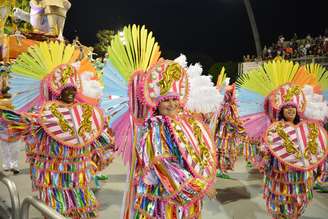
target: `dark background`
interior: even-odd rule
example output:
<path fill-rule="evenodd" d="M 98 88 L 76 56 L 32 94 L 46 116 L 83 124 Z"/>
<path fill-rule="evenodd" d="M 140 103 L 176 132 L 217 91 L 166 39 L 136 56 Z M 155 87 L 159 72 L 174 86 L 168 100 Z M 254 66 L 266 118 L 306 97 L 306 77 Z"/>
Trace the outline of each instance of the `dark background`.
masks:
<path fill-rule="evenodd" d="M 65 36 L 72 41 L 77 35 L 82 43 L 91 46 L 97 42 L 96 33 L 102 29 L 120 30 L 126 24 L 145 24 L 147 28 L 153 31 L 156 38 L 160 45 L 165 58 L 174 58 L 181 53 L 185 54 L 190 62 L 201 62 L 207 71 L 214 63 L 230 61 L 235 62 L 241 61 L 244 54 L 255 54 L 255 47 L 249 22 L 243 0 L 165 0 L 161 1 L 151 0 L 71 0 L 72 6 L 68 14 L 65 29 Z M 314 36 L 322 35 L 328 27 L 328 0 L 323 0 L 250 0 L 253 8 L 260 35 L 262 46 L 276 42 L 278 35 L 283 34 L 287 40 L 296 33 L 299 37 L 305 37 L 308 33 Z"/>

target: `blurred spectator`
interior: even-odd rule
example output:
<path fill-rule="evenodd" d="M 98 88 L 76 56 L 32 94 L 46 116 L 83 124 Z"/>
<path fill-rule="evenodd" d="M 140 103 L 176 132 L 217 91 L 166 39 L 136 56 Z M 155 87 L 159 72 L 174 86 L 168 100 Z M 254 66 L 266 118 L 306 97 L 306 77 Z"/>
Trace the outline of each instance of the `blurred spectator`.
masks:
<path fill-rule="evenodd" d="M 295 32 L 293 36 L 289 41 L 283 35 L 279 35 L 277 42 L 272 44 L 270 47 L 266 46 L 263 48 L 263 52 L 262 59 L 265 60 L 269 60 L 273 59 L 278 56 L 279 58 L 288 59 L 302 58 L 309 57 L 328 56 L 328 28 L 324 35 L 320 35 L 316 37 L 312 37 L 309 33 L 304 39 L 300 39 Z M 255 56 L 251 55 L 243 56 L 245 62 L 255 61 Z"/>

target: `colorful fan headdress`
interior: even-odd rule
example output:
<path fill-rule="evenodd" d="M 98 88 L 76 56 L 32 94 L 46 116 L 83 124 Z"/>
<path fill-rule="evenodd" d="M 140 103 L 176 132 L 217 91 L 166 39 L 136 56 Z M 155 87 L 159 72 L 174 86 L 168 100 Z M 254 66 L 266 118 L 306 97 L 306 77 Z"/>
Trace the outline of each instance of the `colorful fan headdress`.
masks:
<path fill-rule="evenodd" d="M 59 96 L 62 89 L 73 86 L 77 89 L 77 97 L 87 97 L 88 90 L 83 88 L 82 84 L 87 85 L 89 82 L 80 76 L 87 72 L 95 75 L 95 70 L 87 67 L 90 63 L 86 60 L 78 62 L 79 52 L 73 45 L 65 45 L 62 41 L 61 43 L 57 42 L 41 42 L 40 44 L 30 47 L 27 52 L 21 54 L 16 61 L 11 67 L 11 74 L 10 85 L 13 96 L 13 104 L 18 111 L 28 111 L 33 107 L 37 107 L 43 104 L 44 101 L 55 99 Z"/>
<path fill-rule="evenodd" d="M 151 67 L 146 73 L 143 77 L 143 84 L 141 84 L 141 94 L 140 99 L 148 106 L 155 109 L 162 100 L 174 98 L 175 99 L 179 99 L 182 106 L 183 106 L 187 103 L 189 90 L 188 77 L 186 70 L 179 64 L 173 61 L 160 59 L 161 60 Z"/>
<path fill-rule="evenodd" d="M 103 72 L 103 80 L 105 85 L 104 94 L 100 105 L 111 118 L 110 126 L 113 130 L 115 135 L 115 142 L 118 152 L 122 154 L 124 163 L 130 165 L 130 170 L 128 174 L 130 181 L 129 187 L 133 187 L 133 180 L 132 180 L 136 159 L 135 144 L 140 133 L 140 128 L 143 123 L 143 119 L 148 115 L 148 108 L 139 100 L 140 92 L 139 85 L 143 79 L 143 75 L 149 68 L 149 67 L 157 62 L 160 56 L 160 49 L 152 34 L 143 26 L 132 25 L 123 28 L 123 34 L 117 34 L 111 42 L 111 46 L 108 49 L 108 59 L 105 64 Z M 124 205 L 130 206 L 133 196 L 132 191 L 124 194 Z M 134 209 L 125 208 L 123 214 L 127 215 Z"/>
<path fill-rule="evenodd" d="M 239 109 L 243 116 L 244 126 L 249 137 L 254 138 L 265 144 L 272 155 L 290 168 L 305 171 L 312 170 L 325 160 L 328 154 L 327 143 L 328 136 L 320 122 L 328 117 L 328 108 L 327 103 L 321 93 L 327 92 L 327 72 L 321 67 L 315 64 L 300 66 L 296 63 L 289 61 L 283 60 L 281 61 L 274 61 L 266 63 L 259 68 L 244 75 L 236 81 L 240 90 L 238 90 Z M 281 117 L 285 117 L 283 109 L 288 106 L 295 107 L 296 111 L 292 122 L 284 122 Z"/>
<path fill-rule="evenodd" d="M 229 85 L 230 81 L 230 78 L 228 78 L 226 72 L 225 73 L 225 68 L 224 65 L 221 69 L 219 74 L 218 77 L 216 85 L 217 89 L 221 90 L 223 88 Z"/>
<path fill-rule="evenodd" d="M 143 120 L 147 116 L 148 108 L 140 101 L 140 90 L 139 85 L 143 79 L 144 74 L 151 66 L 157 62 L 160 56 L 160 49 L 152 33 L 143 26 L 132 25 L 123 28 L 123 35 L 117 34 L 111 42 L 111 45 L 108 49 L 108 59 L 105 64 L 104 71 L 104 81 L 105 87 L 101 105 L 111 117 L 110 125 L 114 131 L 116 139 L 116 146 L 122 155 L 125 164 L 131 163 L 133 148 L 133 137 L 137 134 L 134 126 L 143 124 Z"/>
<path fill-rule="evenodd" d="M 305 97 L 301 87 L 297 85 L 295 85 L 291 83 L 287 83 L 287 84 L 282 85 L 278 88 L 270 93 L 267 97 L 265 103 L 264 109 L 267 114 L 273 120 L 278 120 L 278 116 L 281 109 L 286 106 L 288 105 L 290 106 L 294 106 L 297 110 L 298 114 L 303 115 L 306 106 Z"/>
<path fill-rule="evenodd" d="M 289 61 L 284 60 L 280 61 L 274 61 L 263 64 L 260 68 L 251 71 L 243 75 L 237 80 L 239 105 L 240 113 L 245 122 L 245 127 L 250 137 L 260 138 L 270 123 L 278 120 L 278 114 L 282 107 L 286 105 L 291 105 L 295 106 L 300 116 L 304 116 L 309 119 L 323 120 L 328 114 L 327 104 L 322 95 L 327 95 L 328 85 L 328 76 L 327 72 L 322 66 L 315 64 L 301 66 L 297 63 Z M 321 105 L 324 113 L 320 113 L 320 118 L 307 110 L 309 106 L 315 109 L 314 105 Z"/>
<path fill-rule="evenodd" d="M 46 92 L 50 90 L 52 95 L 56 96 L 55 97 L 59 96 L 62 90 L 67 87 L 75 87 L 76 89 L 80 89 L 80 84 L 78 76 L 76 73 L 76 69 L 71 65 L 67 64 L 64 64 L 57 67 L 50 73 L 48 75 L 46 81 L 44 78 L 41 82 L 46 83 L 46 88 L 48 88 L 43 91 Z"/>

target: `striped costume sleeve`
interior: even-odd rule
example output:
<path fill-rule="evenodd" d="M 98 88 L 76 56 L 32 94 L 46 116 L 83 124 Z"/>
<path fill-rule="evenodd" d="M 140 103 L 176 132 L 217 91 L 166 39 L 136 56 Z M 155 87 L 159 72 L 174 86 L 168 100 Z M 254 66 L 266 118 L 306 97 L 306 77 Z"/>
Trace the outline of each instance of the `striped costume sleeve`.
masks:
<path fill-rule="evenodd" d="M 29 132 L 31 124 L 30 120 L 27 117 L 9 110 L 0 110 L 0 140 L 6 141 L 9 142 L 14 142 L 18 140 L 24 135 Z"/>

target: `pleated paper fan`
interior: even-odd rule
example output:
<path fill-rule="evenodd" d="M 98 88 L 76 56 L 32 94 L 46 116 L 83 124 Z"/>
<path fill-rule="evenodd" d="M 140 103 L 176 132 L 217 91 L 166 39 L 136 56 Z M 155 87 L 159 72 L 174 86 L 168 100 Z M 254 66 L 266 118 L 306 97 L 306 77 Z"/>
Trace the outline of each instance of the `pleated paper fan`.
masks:
<path fill-rule="evenodd" d="M 221 69 L 219 74 L 218 77 L 216 85 L 217 88 L 220 89 L 225 86 L 225 83 L 227 79 L 227 75 L 225 71 L 225 67 L 223 66 Z"/>
<path fill-rule="evenodd" d="M 125 164 L 131 164 L 133 147 L 133 139 L 136 129 L 132 128 L 137 124 L 132 124 L 132 122 L 146 115 L 147 109 L 139 100 L 138 95 L 138 85 L 143 73 L 147 71 L 149 67 L 158 61 L 161 53 L 160 48 L 154 37 L 152 32 L 148 31 L 144 26 L 130 25 L 123 28 L 123 34 L 117 34 L 111 42 L 111 45 L 108 49 L 108 59 L 105 65 L 103 78 L 105 86 L 103 98 L 101 104 L 105 111 L 111 118 L 110 126 L 114 131 L 116 139 L 116 145 L 123 158 Z M 134 118 L 133 121 L 129 118 Z"/>
<path fill-rule="evenodd" d="M 262 95 L 262 96 L 266 96 L 273 90 L 281 85 L 292 81 L 299 68 L 299 64 L 291 61 L 283 60 L 279 61 L 272 61 L 264 64 L 259 68 L 251 71 L 242 75 L 238 78 L 236 83 L 237 87 L 247 88 L 249 90 Z"/>
<path fill-rule="evenodd" d="M 321 91 L 323 92 L 327 92 L 328 88 L 328 70 L 323 66 L 319 64 L 312 63 L 305 66 L 305 67 L 309 73 L 314 75 L 316 78 L 320 86 Z"/>
<path fill-rule="evenodd" d="M 161 53 L 158 44 L 153 36 L 152 32 L 148 32 L 144 25 L 142 27 L 135 25 L 129 26 L 123 28 L 123 36 L 118 34 L 114 38 L 111 43 L 111 45 L 108 49 L 109 59 L 113 66 L 118 70 L 125 80 L 129 80 L 132 73 L 137 70 L 142 70 L 144 71 L 148 69 L 148 67 L 157 62 L 159 58 Z"/>
<path fill-rule="evenodd" d="M 78 58 L 78 53 L 73 45 L 66 45 L 62 42 L 42 42 L 29 48 L 27 52 L 22 53 L 11 67 L 11 77 L 10 82 L 11 92 L 13 95 L 13 106 L 19 111 L 28 111 L 33 107 L 37 107 L 41 102 L 40 94 L 41 90 L 41 81 L 56 67 L 63 64 L 73 63 Z"/>
<path fill-rule="evenodd" d="M 109 60 L 104 66 L 104 70 L 103 81 L 105 85 L 104 90 L 104 95 L 101 102 L 101 107 L 107 111 L 105 112 L 111 116 L 110 125 L 111 125 L 121 117 L 125 113 L 129 111 L 128 104 L 129 99 L 128 96 L 128 83 L 121 75 L 113 66 Z"/>

